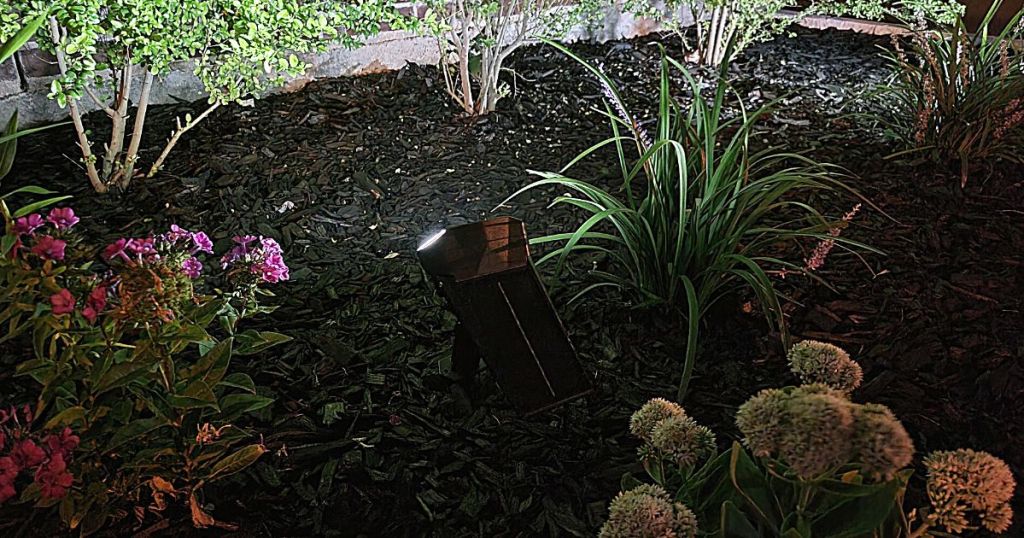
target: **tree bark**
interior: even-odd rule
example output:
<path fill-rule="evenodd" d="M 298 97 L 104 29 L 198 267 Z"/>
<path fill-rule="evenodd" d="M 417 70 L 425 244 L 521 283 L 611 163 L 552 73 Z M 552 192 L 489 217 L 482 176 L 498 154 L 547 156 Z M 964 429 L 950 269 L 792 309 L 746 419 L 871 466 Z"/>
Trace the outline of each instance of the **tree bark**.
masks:
<path fill-rule="evenodd" d="M 122 168 L 122 175 L 119 183 L 122 188 L 127 188 L 133 177 L 136 163 L 138 158 L 138 151 L 141 143 L 144 126 L 149 102 L 149 98 L 154 77 L 153 73 L 147 67 L 141 91 L 138 106 L 132 131 L 132 137 L 129 146 Z"/>
<path fill-rule="evenodd" d="M 76 101 L 65 94 L 70 113 L 78 138 L 88 178 L 95 191 L 101 193 L 107 192 L 107 186 L 100 178 L 95 165 L 96 159 L 91 150 L 91 146 L 86 133 Z M 55 53 L 62 76 L 67 74 L 67 66 L 64 54 L 60 47 L 61 35 L 60 27 L 55 17 L 50 17 L 49 22 L 51 38 L 55 48 Z"/>

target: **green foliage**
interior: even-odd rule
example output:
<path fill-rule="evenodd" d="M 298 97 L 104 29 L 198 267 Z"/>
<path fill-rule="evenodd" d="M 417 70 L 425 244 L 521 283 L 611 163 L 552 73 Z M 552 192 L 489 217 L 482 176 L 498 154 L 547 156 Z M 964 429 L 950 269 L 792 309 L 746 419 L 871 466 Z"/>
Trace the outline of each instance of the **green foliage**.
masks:
<path fill-rule="evenodd" d="M 1024 146 L 1024 51 L 1019 44 L 1024 35 L 1024 11 L 1018 12 L 1001 32 L 991 35 L 987 28 L 1002 2 L 994 2 L 981 24 L 981 31 L 972 36 L 961 18 L 935 32 L 914 29 L 906 46 L 894 38 L 894 50 L 884 54 L 894 71 L 891 81 L 875 91 L 879 111 L 871 116 L 885 128 L 886 134 L 900 143 L 905 149 L 898 154 L 922 153 L 935 162 L 958 169 L 962 186 L 966 185 L 971 171 L 999 160 L 1024 164 L 1024 156 L 1019 149 Z"/>
<path fill-rule="evenodd" d="M 335 40 L 351 46 L 358 43 L 358 37 L 378 32 L 383 24 L 401 28 L 411 24 L 394 9 L 390 0 L 364 0 L 342 5 L 333 0 L 63 0 L 53 4 L 37 0 L 16 0 L 0 9 L 0 40 L 13 35 L 18 21 L 34 20 L 49 8 L 49 22 L 37 31 L 39 45 L 57 55 L 62 74 L 51 83 L 50 97 L 71 109 L 89 178 L 95 189 L 105 192 L 112 183 L 124 188 L 133 177 L 153 77 L 167 74 L 175 62 L 194 61 L 194 71 L 209 94 L 210 108 L 257 96 L 291 76 L 301 75 L 308 66 L 297 54 L 320 51 Z M 76 103 L 87 96 L 108 113 L 114 126 L 99 169 Z M 209 113 L 179 123 L 167 146 L 148 173 L 154 175 L 179 137 Z M 127 128 L 129 97 L 136 79 L 142 80 L 133 127 Z M 125 148 L 125 135 L 130 131 L 133 144 Z"/>
<path fill-rule="evenodd" d="M 602 81 L 608 98 L 605 113 L 611 122 L 613 136 L 584 151 L 559 172 L 532 172 L 542 178 L 511 195 L 510 199 L 540 186 L 555 185 L 572 190 L 580 196 L 560 196 L 552 203 L 576 207 L 589 216 L 576 230 L 533 239 L 533 244 L 560 243 L 559 247 L 544 256 L 539 263 L 556 260 L 555 275 L 561 275 L 571 255 L 596 253 L 607 257 L 610 267 L 588 272 L 597 282 L 583 290 L 582 294 L 599 287 L 613 287 L 629 293 L 640 306 L 663 305 L 680 308 L 689 325 L 686 355 L 679 396 L 684 395 L 695 361 L 701 319 L 710 308 L 725 297 L 747 289 L 755 294 L 767 320 L 785 334 L 785 325 L 779 300 L 768 272 L 770 266 L 789 271 L 804 272 L 803 268 L 768 253 L 781 242 L 805 238 L 824 238 L 832 224 L 811 207 L 791 197 L 799 192 L 847 189 L 830 175 L 831 169 L 797 154 L 780 152 L 773 148 L 756 151 L 748 147 L 757 120 L 771 109 L 767 106 L 749 113 L 740 105 L 739 115 L 724 120 L 728 84 L 724 80 L 727 66 L 723 65 L 720 81 L 709 99 L 700 94 L 700 84 L 674 59 L 663 57 L 658 122 L 652 138 L 624 105 L 610 78 L 576 57 Z M 616 148 L 622 179 L 621 196 L 566 175 L 575 164 L 607 145 Z M 686 77 L 693 102 L 687 107 L 673 99 L 668 77 L 672 67 Z M 769 220 L 784 220 L 784 224 L 769 224 Z"/>
<path fill-rule="evenodd" d="M 918 20 L 948 22 L 963 12 L 963 6 L 951 0 L 913 0 L 909 1 L 869 0 L 840 1 L 836 0 L 816 0 L 801 5 L 802 9 L 796 14 L 781 16 L 779 12 L 794 5 L 784 0 L 712 0 L 704 2 L 693 0 L 668 0 L 662 4 L 647 0 L 627 0 L 623 9 L 645 16 L 661 19 L 665 26 L 683 36 L 683 22 L 686 15 L 692 15 L 697 39 L 691 44 L 683 43 L 690 52 L 688 57 L 694 61 L 714 66 L 726 62 L 752 44 L 770 39 L 780 34 L 790 25 L 806 17 L 818 15 L 849 16 L 865 19 L 878 20 L 891 17 L 903 20 Z M 727 52 L 732 41 L 732 50 Z"/>
<path fill-rule="evenodd" d="M 499 100 L 509 94 L 511 90 L 499 81 L 504 61 L 523 44 L 546 38 L 561 36 L 586 13 L 583 7 L 567 7 L 554 0 L 459 0 L 452 2 L 445 0 L 429 0 L 426 4 L 429 9 L 422 28 L 436 37 L 447 92 L 466 114 L 479 115 L 493 112 Z"/>
<path fill-rule="evenodd" d="M 875 418 L 880 405 L 851 403 L 844 394 L 818 384 L 763 391 L 741 407 L 736 422 L 744 435 L 743 444 L 735 440 L 724 453 L 710 455 L 698 461 L 679 461 L 671 453 L 703 451 L 699 438 L 678 435 L 667 451 L 657 437 L 634 427 L 638 423 L 647 424 L 656 409 L 662 417 L 652 426 L 655 432 L 669 421 L 690 420 L 680 406 L 657 398 L 633 415 L 630 430 L 644 441 L 639 453 L 652 486 L 628 474 L 623 477 L 621 490 L 642 496 L 647 492 L 674 492 L 670 501 L 683 504 L 695 513 L 701 535 L 725 538 L 752 538 L 869 537 L 882 538 L 944 536 L 968 530 L 969 514 L 992 532 L 1005 532 L 1009 526 L 1009 503 L 1015 483 L 1005 462 L 988 454 L 968 450 L 935 454 L 924 461 L 929 470 L 929 507 L 904 512 L 904 494 L 910 477 L 913 449 L 904 428 L 889 412 L 883 420 L 862 422 L 857 417 L 860 412 Z M 654 520 L 645 509 L 653 503 L 635 503 L 635 513 L 612 513 L 600 536 L 613 537 L 617 528 L 627 527 L 646 537 Z M 800 461 L 832 452 L 836 444 L 847 447 L 811 476 L 799 471 Z M 836 404 L 853 412 L 853 420 L 844 422 L 841 416 L 831 412 Z M 829 423 L 809 423 L 798 418 L 811 413 L 830 419 Z M 767 413 L 751 412 L 752 407 L 762 407 L 766 395 L 775 400 Z M 876 474 L 873 464 L 890 458 L 888 473 Z M 764 445 L 778 446 L 782 449 L 765 451 Z M 786 445 L 799 445 L 798 450 L 787 450 Z"/>
<path fill-rule="evenodd" d="M 183 257 L 155 243 L 162 256 L 147 262 L 144 255 L 119 265 L 107 249 L 107 273 L 98 271 L 93 257 L 97 249 L 83 242 L 69 227 L 26 233 L 17 221 L 63 198 L 50 198 L 13 211 L 0 200 L 6 228 L 0 250 L 0 321 L 5 327 L 0 343 L 27 351 L 17 356 L 14 373 L 35 389 L 34 415 L 50 429 L 68 426 L 82 437 L 71 468 L 76 483 L 60 502 L 41 499 L 36 490 L 26 489 L 19 500 L 41 509 L 55 506 L 68 528 L 87 534 L 149 502 L 157 512 L 175 501 L 189 507 L 195 526 L 222 526 L 205 511 L 201 502 L 203 487 L 245 469 L 265 451 L 261 441 L 235 423 L 243 417 L 271 404 L 246 374 L 231 371 L 231 359 L 264 350 L 290 340 L 280 333 L 236 330 L 239 319 L 271 310 L 251 303 L 252 288 L 202 295 L 193 290 L 204 287 L 201 279 L 173 285 Z M 67 243 L 59 256 L 48 256 L 31 247 L 41 245 L 47 236 Z M 48 194 L 43 189 L 26 189 L 21 192 Z"/>

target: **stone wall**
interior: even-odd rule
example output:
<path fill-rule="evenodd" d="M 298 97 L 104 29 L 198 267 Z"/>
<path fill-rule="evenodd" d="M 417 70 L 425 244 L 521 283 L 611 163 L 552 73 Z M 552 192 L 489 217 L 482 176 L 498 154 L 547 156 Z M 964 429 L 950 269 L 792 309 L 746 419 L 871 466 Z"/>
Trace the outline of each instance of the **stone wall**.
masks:
<path fill-rule="evenodd" d="M 305 75 L 289 81 L 280 91 L 295 91 L 314 79 L 357 75 L 399 69 L 407 63 L 437 65 L 439 58 L 438 48 L 432 38 L 401 31 L 386 31 L 369 39 L 359 48 L 352 50 L 336 46 L 322 53 L 307 55 L 303 58 L 310 66 Z M 29 43 L 12 58 L 0 65 L 0 122 L 4 122 L 15 110 L 19 111 L 21 126 L 29 126 L 66 119 L 68 112 L 46 97 L 52 80 L 59 72 L 55 58 L 41 50 L 33 43 Z M 204 96 L 202 85 L 194 75 L 190 61 L 173 66 L 171 73 L 157 78 L 151 91 L 151 102 L 156 104 L 195 100 Z M 567 36 L 567 40 L 592 39 L 600 41 L 644 35 L 656 29 L 656 24 L 649 20 L 635 18 L 628 14 L 611 13 L 603 23 L 589 28 L 577 28 Z M 82 99 L 79 104 L 83 110 L 90 111 L 97 107 L 88 99 Z M 136 93 L 140 84 L 135 84 Z"/>
<path fill-rule="evenodd" d="M 407 63 L 437 65 L 439 58 L 438 48 L 432 38 L 401 31 L 386 31 L 366 41 L 364 45 L 354 50 L 336 47 L 319 54 L 306 55 L 303 59 L 311 66 L 304 75 L 291 80 L 277 91 L 294 91 L 319 78 L 358 75 L 399 69 Z M 30 43 L 10 59 L 0 65 L 0 122 L 4 122 L 17 109 L 23 127 L 66 119 L 68 112 L 46 97 L 52 80 L 59 72 L 54 58 Z M 601 24 L 576 28 L 566 36 L 565 41 L 590 40 L 603 41 L 641 36 L 659 30 L 657 23 L 649 19 L 637 18 L 627 13 L 611 12 Z M 151 93 L 151 102 L 157 104 L 196 100 L 204 96 L 202 85 L 194 75 L 190 62 L 183 62 L 155 81 Z M 810 17 L 802 20 L 801 25 L 816 28 L 835 28 L 877 34 L 900 32 L 898 27 L 886 24 L 829 17 Z M 83 110 L 91 111 L 96 108 L 89 98 L 79 102 Z M 683 24 L 692 24 L 692 17 L 683 12 Z M 779 16 L 792 16 L 792 13 L 782 12 Z"/>

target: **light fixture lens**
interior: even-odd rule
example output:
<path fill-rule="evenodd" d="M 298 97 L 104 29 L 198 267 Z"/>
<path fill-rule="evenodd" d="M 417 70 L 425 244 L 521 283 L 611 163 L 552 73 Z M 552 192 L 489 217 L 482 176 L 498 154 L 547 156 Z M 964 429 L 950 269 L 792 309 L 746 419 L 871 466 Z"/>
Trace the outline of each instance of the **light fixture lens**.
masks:
<path fill-rule="evenodd" d="M 431 246 L 445 234 L 447 230 L 443 229 L 431 236 L 418 247 L 416 251 L 421 251 Z"/>

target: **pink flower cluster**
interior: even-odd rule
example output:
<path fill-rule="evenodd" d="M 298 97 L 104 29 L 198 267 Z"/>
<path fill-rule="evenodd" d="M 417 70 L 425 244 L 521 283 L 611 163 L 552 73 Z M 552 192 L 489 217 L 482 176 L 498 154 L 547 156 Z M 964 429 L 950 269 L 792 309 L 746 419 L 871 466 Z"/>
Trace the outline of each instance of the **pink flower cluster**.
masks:
<path fill-rule="evenodd" d="M 261 236 L 236 236 L 232 239 L 236 244 L 222 257 L 221 262 L 223 269 L 230 269 L 231 273 L 240 272 L 245 272 L 256 276 L 265 283 L 275 283 L 289 279 L 289 269 L 283 260 L 283 252 L 280 246 L 274 239 Z"/>
<path fill-rule="evenodd" d="M 101 284 L 92 289 L 86 298 L 85 305 L 81 312 L 84 318 L 93 323 L 105 307 L 107 303 L 108 287 Z M 63 288 L 57 293 L 50 296 L 50 301 L 53 314 L 58 315 L 72 314 L 75 310 L 77 300 L 74 296 L 67 288 Z"/>
<path fill-rule="evenodd" d="M 13 407 L 8 410 L 0 410 L 0 451 L 8 450 L 6 455 L 0 457 L 0 505 L 17 494 L 16 481 L 26 471 L 33 476 L 33 481 L 39 489 L 41 497 L 45 500 L 63 498 L 75 479 L 66 467 L 80 440 L 68 427 L 58 433 L 51 433 L 41 436 L 30 431 L 29 426 L 32 421 L 32 410 L 26 405 L 19 409 Z"/>
<path fill-rule="evenodd" d="M 810 272 L 820 269 L 825 263 L 827 257 L 835 244 L 835 240 L 840 234 L 844 226 L 837 226 L 829 229 L 829 236 L 818 243 L 809 258 L 805 260 L 805 270 Z M 861 208 L 861 204 L 858 203 L 848 212 L 843 216 L 842 221 L 847 224 L 854 218 Z"/>
<path fill-rule="evenodd" d="M 195 255 L 201 252 L 213 254 L 213 242 L 205 232 L 191 232 L 182 228 L 176 224 L 172 224 L 169 232 L 156 237 L 136 238 L 121 238 L 104 248 L 103 257 L 108 263 L 112 261 L 122 261 L 128 263 L 146 263 L 168 258 L 174 259 L 180 270 L 190 278 L 195 279 L 201 275 L 203 264 Z"/>
<path fill-rule="evenodd" d="M 22 240 L 34 240 L 34 244 L 29 251 L 35 255 L 45 260 L 61 261 L 65 258 L 66 241 L 48 234 L 37 236 L 36 231 L 44 227 L 48 223 L 59 233 L 71 228 L 80 221 L 71 208 L 53 208 L 45 219 L 42 215 L 35 213 L 16 219 L 12 231 L 17 238 L 11 253 L 11 257 L 16 257 L 21 249 L 25 246 Z"/>

